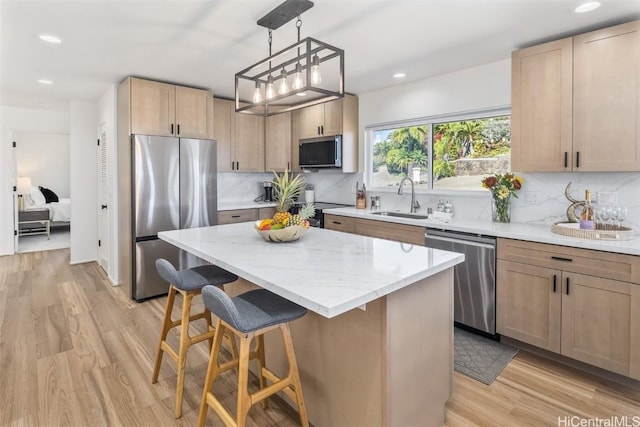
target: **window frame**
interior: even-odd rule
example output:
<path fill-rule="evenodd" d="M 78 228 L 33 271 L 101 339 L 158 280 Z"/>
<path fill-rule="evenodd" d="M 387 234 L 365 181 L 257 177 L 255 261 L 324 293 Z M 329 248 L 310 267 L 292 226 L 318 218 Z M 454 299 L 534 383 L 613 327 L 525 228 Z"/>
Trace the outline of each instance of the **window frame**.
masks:
<path fill-rule="evenodd" d="M 429 181 L 428 189 L 416 189 L 415 192 L 420 194 L 441 195 L 475 196 L 486 196 L 486 192 L 478 190 L 468 190 L 434 189 L 433 184 L 433 125 L 438 123 L 469 120 L 481 119 L 507 115 L 511 117 L 511 105 L 446 114 L 427 116 L 413 119 L 401 120 L 369 125 L 364 125 L 365 143 L 364 164 L 363 179 L 369 191 L 385 193 L 397 192 L 397 188 L 383 187 L 374 187 L 373 182 L 373 132 L 415 126 L 428 126 L 427 148 Z"/>

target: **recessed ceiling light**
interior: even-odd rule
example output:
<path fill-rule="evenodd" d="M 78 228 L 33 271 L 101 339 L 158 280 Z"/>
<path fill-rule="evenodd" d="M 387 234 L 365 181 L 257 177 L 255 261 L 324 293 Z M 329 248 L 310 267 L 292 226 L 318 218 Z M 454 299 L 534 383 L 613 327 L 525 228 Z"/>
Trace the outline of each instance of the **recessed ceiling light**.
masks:
<path fill-rule="evenodd" d="M 60 37 L 50 34 L 40 34 L 39 33 L 38 38 L 43 41 L 54 44 L 58 44 L 62 43 L 62 39 Z"/>
<path fill-rule="evenodd" d="M 598 1 L 590 1 L 581 4 L 574 9 L 575 13 L 584 13 L 592 11 L 600 7 L 601 3 Z"/>
<path fill-rule="evenodd" d="M 46 79 L 38 79 L 38 83 L 45 85 L 52 85 L 54 82 L 50 80 Z"/>
<path fill-rule="evenodd" d="M 302 92 L 295 94 L 298 96 L 302 96 L 300 97 L 305 96 L 306 96 L 306 93 Z"/>
<path fill-rule="evenodd" d="M 398 73 L 393 74 L 393 77 L 396 78 L 405 78 L 407 74 L 400 72 Z"/>

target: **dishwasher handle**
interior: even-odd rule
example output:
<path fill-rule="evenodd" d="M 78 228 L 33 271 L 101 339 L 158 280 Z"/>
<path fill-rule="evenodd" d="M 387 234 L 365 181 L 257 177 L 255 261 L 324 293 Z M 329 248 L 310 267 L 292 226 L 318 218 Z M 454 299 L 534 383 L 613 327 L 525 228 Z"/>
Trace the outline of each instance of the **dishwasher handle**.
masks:
<path fill-rule="evenodd" d="M 480 247 L 490 249 L 495 249 L 496 245 L 494 239 L 489 239 L 480 237 L 476 238 L 479 240 L 474 240 L 466 238 L 462 238 L 444 236 L 425 233 L 425 241 L 427 242 L 430 240 L 442 241 L 457 244 L 461 244 L 471 246 Z M 428 242 L 425 246 L 429 247 Z M 467 236 L 470 237 L 474 236 Z"/>

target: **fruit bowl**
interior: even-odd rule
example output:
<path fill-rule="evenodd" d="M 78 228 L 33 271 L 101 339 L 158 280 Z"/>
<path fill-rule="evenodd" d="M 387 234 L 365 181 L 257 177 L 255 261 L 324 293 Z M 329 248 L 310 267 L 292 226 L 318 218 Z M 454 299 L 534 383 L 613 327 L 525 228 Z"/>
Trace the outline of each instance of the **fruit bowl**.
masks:
<path fill-rule="evenodd" d="M 284 228 L 275 230 L 259 230 L 257 226 L 255 228 L 258 233 L 262 236 L 265 241 L 274 242 L 288 242 L 297 240 L 303 235 L 306 230 L 303 226 L 295 225 Z"/>

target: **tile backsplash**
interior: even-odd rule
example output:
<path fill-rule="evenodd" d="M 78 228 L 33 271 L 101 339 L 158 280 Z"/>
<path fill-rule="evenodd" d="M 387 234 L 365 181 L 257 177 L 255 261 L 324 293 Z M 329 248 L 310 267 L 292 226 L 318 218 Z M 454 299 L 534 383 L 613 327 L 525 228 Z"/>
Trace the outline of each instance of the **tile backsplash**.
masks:
<path fill-rule="evenodd" d="M 583 200 L 585 189 L 590 189 L 596 204 L 598 195 L 608 198 L 606 202 L 626 206 L 629 211 L 625 224 L 640 231 L 640 173 L 520 173 L 524 180 L 523 188 L 518 194 L 519 198 L 513 200 L 512 209 L 512 222 L 524 222 L 551 223 L 566 220 L 566 210 L 570 203 L 564 195 L 566 185 L 571 181 L 571 194 L 576 199 Z M 355 190 L 356 182 L 363 182 L 363 174 L 343 174 L 337 171 L 322 171 L 315 173 L 304 173 L 305 181 L 315 186 L 315 201 L 355 204 Z M 416 198 L 422 206 L 420 211 L 426 211 L 429 206 L 435 209 L 438 199 L 450 200 L 454 207 L 454 216 L 467 219 L 489 220 L 491 215 L 490 208 L 490 194 L 484 191 L 477 194 L 471 193 L 457 194 L 453 192 L 429 194 L 417 193 Z M 218 197 L 220 202 L 231 202 L 252 200 L 260 195 L 263 181 L 272 179 L 272 173 L 257 174 L 253 173 L 218 173 Z M 370 192 L 366 196 L 379 195 L 381 199 L 381 209 L 386 210 L 408 210 L 410 202 L 410 194 L 398 195 L 393 192 Z"/>

